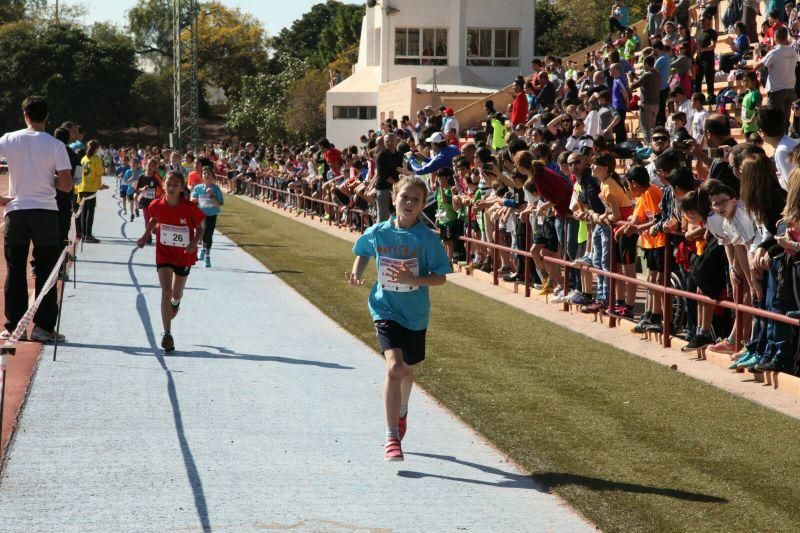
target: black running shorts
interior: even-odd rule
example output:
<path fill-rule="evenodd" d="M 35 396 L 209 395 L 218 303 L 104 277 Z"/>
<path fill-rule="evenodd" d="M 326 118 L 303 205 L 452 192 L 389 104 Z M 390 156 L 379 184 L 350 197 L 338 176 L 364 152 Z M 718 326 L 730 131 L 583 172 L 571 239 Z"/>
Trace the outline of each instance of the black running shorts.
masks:
<path fill-rule="evenodd" d="M 191 267 L 187 266 L 179 266 L 168 264 L 157 264 L 157 271 L 163 268 L 167 268 L 172 269 L 176 276 L 185 277 L 189 275 Z"/>
<path fill-rule="evenodd" d="M 422 362 L 425 358 L 426 330 L 411 330 L 404 327 L 395 321 L 387 320 L 379 320 L 374 323 L 377 337 L 382 354 L 391 349 L 398 349 L 402 351 L 404 362 L 409 365 L 414 365 Z"/>

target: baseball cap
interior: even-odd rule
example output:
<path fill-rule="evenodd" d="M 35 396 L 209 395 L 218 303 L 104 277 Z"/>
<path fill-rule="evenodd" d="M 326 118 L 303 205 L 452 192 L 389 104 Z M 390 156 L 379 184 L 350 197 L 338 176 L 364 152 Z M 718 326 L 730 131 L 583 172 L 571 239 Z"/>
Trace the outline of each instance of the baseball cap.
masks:
<path fill-rule="evenodd" d="M 436 132 L 428 138 L 427 137 L 426 142 L 434 144 L 437 144 L 442 143 L 446 141 L 444 134 L 440 132 Z"/>

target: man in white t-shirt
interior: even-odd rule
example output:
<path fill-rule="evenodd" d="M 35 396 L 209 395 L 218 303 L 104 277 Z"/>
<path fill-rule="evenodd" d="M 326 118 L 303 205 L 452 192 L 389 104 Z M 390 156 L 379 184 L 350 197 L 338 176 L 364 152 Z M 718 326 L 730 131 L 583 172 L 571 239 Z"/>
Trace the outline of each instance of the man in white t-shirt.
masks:
<path fill-rule="evenodd" d="M 757 121 L 760 133 L 765 143 L 773 147 L 774 151 L 774 160 L 780 186 L 786 191 L 788 188 L 788 181 L 792 168 L 790 157 L 793 150 L 798 145 L 799 141 L 784 134 L 783 124 L 785 116 L 782 110 L 774 107 L 766 106 L 759 109 Z"/>
<path fill-rule="evenodd" d="M 787 132 L 792 103 L 796 97 L 795 90 L 795 70 L 798 60 L 798 56 L 796 51 L 789 41 L 788 30 L 784 25 L 775 30 L 775 38 L 778 45 L 765 55 L 761 62 L 756 65 L 756 69 L 767 68 L 767 80 L 766 87 L 769 105 L 782 110 L 784 118 L 783 133 Z"/>
<path fill-rule="evenodd" d="M 23 113 L 28 128 L 3 135 L 0 139 L 0 156 L 8 160 L 11 199 L 1 201 L 5 206 L 5 255 L 8 274 L 4 292 L 6 323 L 0 338 L 9 338 L 26 311 L 28 306 L 27 263 L 31 242 L 38 275 L 35 282 L 36 294 L 40 293 L 61 252 L 59 237 L 59 223 L 56 190 L 72 191 L 72 167 L 64 144 L 45 132 L 44 128 L 48 114 L 46 102 L 40 97 L 32 96 L 23 101 Z M 33 320 L 34 326 L 31 337 L 34 341 L 49 342 L 55 340 L 55 330 L 58 308 L 55 290 L 51 290 L 44 298 Z"/>

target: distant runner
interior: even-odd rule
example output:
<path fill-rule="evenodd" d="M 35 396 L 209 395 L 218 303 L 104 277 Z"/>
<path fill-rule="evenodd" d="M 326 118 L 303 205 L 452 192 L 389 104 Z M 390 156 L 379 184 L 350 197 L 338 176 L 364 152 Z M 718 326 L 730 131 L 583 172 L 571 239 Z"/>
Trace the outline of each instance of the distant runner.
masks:
<path fill-rule="evenodd" d="M 203 234 L 205 214 L 194 204 L 181 195 L 185 187 L 185 180 L 182 174 L 172 171 L 167 174 L 164 184 L 166 194 L 150 203 L 148 209 L 150 218 L 137 244 L 141 249 L 150 241 L 152 230 L 157 229 L 156 256 L 156 264 L 162 293 L 161 306 L 162 321 L 164 329 L 161 345 L 166 352 L 174 352 L 175 346 L 171 331 L 171 321 L 178 313 L 184 289 L 191 267 L 196 261 L 198 243 Z"/>

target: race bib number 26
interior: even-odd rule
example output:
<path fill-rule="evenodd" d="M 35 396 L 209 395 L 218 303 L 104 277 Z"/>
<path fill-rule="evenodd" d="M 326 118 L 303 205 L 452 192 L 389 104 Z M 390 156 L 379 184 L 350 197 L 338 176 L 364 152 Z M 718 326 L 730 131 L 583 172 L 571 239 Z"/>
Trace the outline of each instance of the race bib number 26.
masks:
<path fill-rule="evenodd" d="M 160 224 L 160 241 L 162 245 L 182 248 L 186 248 L 188 246 L 190 239 L 189 228 L 186 226 L 172 226 L 174 225 Z"/>
<path fill-rule="evenodd" d="M 396 259 L 381 257 L 379 261 L 379 273 L 378 280 L 381 286 L 382 290 L 394 292 L 409 292 L 417 290 L 418 286 L 407 285 L 399 284 L 393 280 L 388 270 L 390 267 L 401 268 L 404 266 L 415 276 L 419 276 L 419 263 L 417 258 L 407 259 Z"/>

